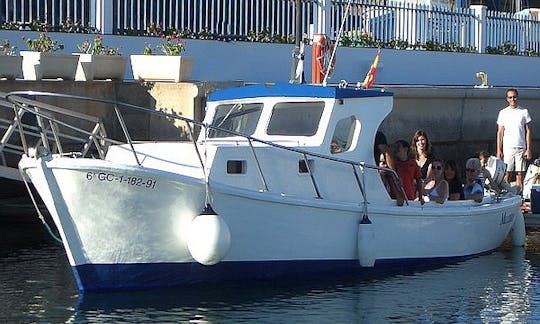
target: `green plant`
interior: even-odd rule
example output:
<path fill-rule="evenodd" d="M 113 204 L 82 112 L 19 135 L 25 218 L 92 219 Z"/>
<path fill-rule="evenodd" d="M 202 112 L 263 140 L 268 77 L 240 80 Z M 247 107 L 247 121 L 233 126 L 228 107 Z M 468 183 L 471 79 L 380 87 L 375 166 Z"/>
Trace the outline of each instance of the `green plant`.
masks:
<path fill-rule="evenodd" d="M 121 55 L 119 48 L 111 47 L 103 45 L 103 36 L 99 35 L 96 35 L 92 42 L 88 39 L 81 43 L 77 45 L 78 48 L 82 53 L 98 55 Z"/>
<path fill-rule="evenodd" d="M 72 33 L 96 33 L 97 29 L 92 27 L 84 26 L 80 20 L 76 21 L 74 21 L 69 17 L 68 17 L 63 21 L 61 21 L 57 29 L 57 30 L 61 32 Z"/>
<path fill-rule="evenodd" d="M 159 50 L 166 55 L 172 56 L 176 55 L 180 55 L 185 50 L 187 41 L 181 40 L 175 33 L 170 35 L 161 35 L 162 41 L 155 48 Z M 151 55 L 155 52 L 149 44 L 145 43 L 143 50 L 143 54 L 147 55 Z"/>
<path fill-rule="evenodd" d="M 36 20 L 33 20 L 27 25 L 30 30 L 35 31 L 41 31 L 46 32 L 50 30 L 51 29 L 51 25 L 49 23 L 45 22 L 41 22 Z"/>
<path fill-rule="evenodd" d="M 517 51 L 517 47 L 515 44 L 508 42 L 503 42 L 503 44 L 496 47 L 492 47 L 490 46 L 486 47 L 486 53 L 490 54 L 511 55 L 519 55 L 519 52 Z"/>
<path fill-rule="evenodd" d="M 15 56 L 16 54 L 17 46 L 15 46 L 11 45 L 10 41 L 6 39 L 0 45 L 0 55 L 9 56 Z"/>
<path fill-rule="evenodd" d="M 162 29 L 161 25 L 157 25 L 153 23 L 151 23 L 147 26 L 145 34 L 149 36 L 157 36 L 162 35 Z"/>
<path fill-rule="evenodd" d="M 151 55 L 153 54 L 153 50 L 150 44 L 145 42 L 143 49 L 143 54 L 146 55 Z"/>
<path fill-rule="evenodd" d="M 32 51 L 47 53 L 48 52 L 53 52 L 64 49 L 64 45 L 59 43 L 55 40 L 52 39 L 44 33 L 42 33 L 35 39 L 28 38 L 27 40 L 23 35 L 22 40 L 26 42 L 27 47 Z"/>
<path fill-rule="evenodd" d="M 0 29 L 7 30 L 20 30 L 22 27 L 22 23 L 18 22 L 6 21 L 1 25 Z"/>

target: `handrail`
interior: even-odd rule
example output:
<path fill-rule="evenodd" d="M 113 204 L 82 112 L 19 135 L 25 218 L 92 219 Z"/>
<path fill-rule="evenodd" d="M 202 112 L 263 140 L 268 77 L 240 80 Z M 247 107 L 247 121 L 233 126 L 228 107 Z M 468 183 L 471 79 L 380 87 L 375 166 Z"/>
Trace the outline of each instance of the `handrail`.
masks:
<path fill-rule="evenodd" d="M 39 117 L 89 136 L 89 142 L 94 142 L 97 149 L 107 148 L 107 145 L 97 145 L 98 141 L 111 144 L 127 144 L 107 137 L 103 134 L 94 131 L 88 131 L 66 123 L 50 115 L 42 113 L 40 109 L 50 110 L 54 112 L 62 112 L 66 110 L 50 105 L 41 105 L 41 102 L 24 98 L 28 96 L 39 97 L 52 97 L 88 101 L 113 105 L 123 133 L 137 164 L 141 164 L 139 160 L 130 135 L 119 109 L 125 108 L 173 119 L 185 122 L 203 170 L 205 169 L 205 163 L 199 150 L 197 140 L 194 136 L 193 125 L 210 130 L 222 132 L 245 139 L 250 147 L 255 160 L 264 191 L 268 190 L 267 185 L 252 142 L 256 142 L 302 155 L 312 182 L 317 198 L 322 198 L 313 173 L 309 165 L 308 156 L 352 166 L 355 178 L 365 205 L 367 201 L 364 179 L 357 174 L 356 167 L 364 174 L 366 169 L 388 172 L 394 179 L 398 176 L 394 170 L 369 164 L 364 162 L 353 161 L 307 151 L 299 148 L 289 147 L 272 142 L 256 138 L 252 136 L 211 125 L 182 116 L 135 105 L 107 99 L 45 92 L 27 91 L 16 91 L 6 94 L 6 99 L 18 107 Z M 206 136 L 198 142 L 200 146 L 213 141 Z M 24 152 L 28 154 L 27 147 Z M 100 159 L 105 157 L 100 154 Z"/>
<path fill-rule="evenodd" d="M 57 125 L 46 117 L 43 113 L 40 118 L 36 113 L 35 125 L 21 119 L 27 111 L 20 107 L 5 99 L 6 93 L 0 91 L 0 112 L 5 112 L 8 114 L 0 118 L 0 165 L 10 168 L 16 168 L 15 158 L 27 152 L 27 138 L 35 139 L 34 145 L 39 145 L 44 140 L 53 142 L 59 144 L 63 141 L 69 140 L 71 143 L 82 144 L 86 147 L 89 147 L 87 141 L 92 141 L 91 137 L 86 140 L 82 138 L 58 131 Z M 86 120 L 90 122 L 96 122 L 96 131 L 106 134 L 99 118 L 64 109 L 44 103 L 39 103 L 44 107 L 48 108 L 53 107 L 64 115 L 79 119 Z M 21 101 L 31 103 L 35 103 L 21 97 Z M 63 150 L 61 146 L 56 147 L 61 154 Z M 42 117 L 49 121 L 41 123 Z M 20 142 L 12 139 L 20 137 Z M 21 137 L 19 134 L 25 134 Z M 12 156 L 12 158 L 7 157 Z"/>

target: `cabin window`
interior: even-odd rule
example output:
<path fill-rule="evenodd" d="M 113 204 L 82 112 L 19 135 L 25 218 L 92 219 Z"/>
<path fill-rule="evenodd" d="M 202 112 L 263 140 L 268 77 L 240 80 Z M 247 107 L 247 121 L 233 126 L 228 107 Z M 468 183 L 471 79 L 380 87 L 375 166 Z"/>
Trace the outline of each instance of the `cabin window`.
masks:
<path fill-rule="evenodd" d="M 311 136 L 316 134 L 323 111 L 324 107 L 324 102 L 284 102 L 274 105 L 267 131 L 267 135 L 309 136 Z"/>
<path fill-rule="evenodd" d="M 246 135 L 253 135 L 259 120 L 263 106 L 262 103 L 248 103 L 246 104 L 225 104 L 217 106 L 215 114 L 211 125 L 217 127 Z M 222 130 L 209 129 L 209 137 L 214 138 L 235 136 L 235 135 Z"/>
<path fill-rule="evenodd" d="M 359 125 L 359 121 L 353 116 L 351 116 L 346 118 L 339 120 L 336 125 L 330 146 L 330 152 L 333 154 L 342 153 L 351 150 L 353 145 L 354 139 L 358 136 L 357 125 Z"/>
<path fill-rule="evenodd" d="M 246 161 L 244 160 L 228 160 L 227 163 L 227 173 L 230 174 L 245 174 L 246 172 Z"/>

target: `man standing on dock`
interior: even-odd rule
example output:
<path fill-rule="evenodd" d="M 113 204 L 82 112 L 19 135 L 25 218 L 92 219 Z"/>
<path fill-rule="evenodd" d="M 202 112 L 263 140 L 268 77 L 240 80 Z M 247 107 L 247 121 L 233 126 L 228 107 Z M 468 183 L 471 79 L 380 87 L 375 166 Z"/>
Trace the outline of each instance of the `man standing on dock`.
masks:
<path fill-rule="evenodd" d="M 511 88 L 506 91 L 506 99 L 509 105 L 500 111 L 497 120 L 498 127 L 497 138 L 497 157 L 504 160 L 507 165 L 505 180 L 510 183 L 510 176 L 512 172 L 516 172 L 516 184 L 523 189 L 523 173 L 526 169 L 526 161 L 532 157 L 531 144 L 531 133 L 530 126 L 531 118 L 527 109 L 518 106 L 518 93 L 517 89 Z"/>

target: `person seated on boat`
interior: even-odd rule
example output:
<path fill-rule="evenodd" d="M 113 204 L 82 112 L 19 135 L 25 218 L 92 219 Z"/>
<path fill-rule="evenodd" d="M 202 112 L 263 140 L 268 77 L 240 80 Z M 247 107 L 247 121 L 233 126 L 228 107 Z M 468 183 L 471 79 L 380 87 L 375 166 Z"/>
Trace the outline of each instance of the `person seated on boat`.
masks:
<path fill-rule="evenodd" d="M 408 200 L 419 200 L 422 205 L 424 204 L 424 200 L 422 198 L 422 181 L 420 168 L 414 159 L 410 158 L 410 144 L 404 140 L 397 140 L 394 145 L 394 157 L 392 162 L 394 171 L 395 170 L 399 177 L 405 193 Z"/>
<path fill-rule="evenodd" d="M 459 169 L 456 162 L 453 160 L 449 160 L 445 162 L 444 171 L 444 179 L 448 182 L 449 188 L 449 195 L 448 200 L 457 200 L 464 199 L 463 194 L 463 183 L 460 177 Z"/>
<path fill-rule="evenodd" d="M 481 151 L 480 150 L 478 159 L 479 158 L 481 165 L 480 179 L 484 182 L 483 184 L 485 189 L 492 190 L 496 192 L 500 194 L 501 190 L 497 184 L 493 179 L 491 174 L 489 170 L 486 169 L 487 164 L 490 157 L 489 153 L 485 151 Z"/>
<path fill-rule="evenodd" d="M 330 147 L 330 150 L 332 154 L 341 153 L 345 151 L 344 146 L 340 145 L 337 139 L 333 138 L 335 139 L 332 139 Z"/>
<path fill-rule="evenodd" d="M 414 157 L 417 163 L 421 169 L 422 179 L 428 178 L 431 164 L 434 158 L 432 151 L 432 147 L 426 132 L 422 130 L 417 130 L 415 133 L 411 142 Z"/>
<path fill-rule="evenodd" d="M 404 197 L 402 193 L 401 184 L 399 179 L 393 172 L 386 170 L 379 169 L 379 174 L 381 177 L 383 184 L 389 195 L 393 199 L 395 199 L 398 206 L 403 206 L 404 202 Z M 393 169 L 393 159 L 387 147 L 387 153 L 381 153 L 378 165 L 381 168 Z"/>
<path fill-rule="evenodd" d="M 449 187 L 448 183 L 444 178 L 443 161 L 439 159 L 433 159 L 431 166 L 431 178 L 426 179 L 423 189 L 423 194 L 425 198 L 429 201 L 433 201 L 437 203 L 442 204 L 448 199 L 449 191 Z"/>
<path fill-rule="evenodd" d="M 381 162 L 385 162 L 390 159 L 390 154 L 388 146 L 386 137 L 383 132 L 379 131 L 378 130 L 375 137 L 374 150 L 374 157 L 376 164 L 376 165 L 381 166 Z"/>
<path fill-rule="evenodd" d="M 477 202 L 482 202 L 484 194 L 484 189 L 482 185 L 482 182 L 479 177 L 481 170 L 481 164 L 479 158 L 469 158 L 466 163 L 466 182 L 464 188 L 464 199 L 469 200 L 473 200 Z"/>

